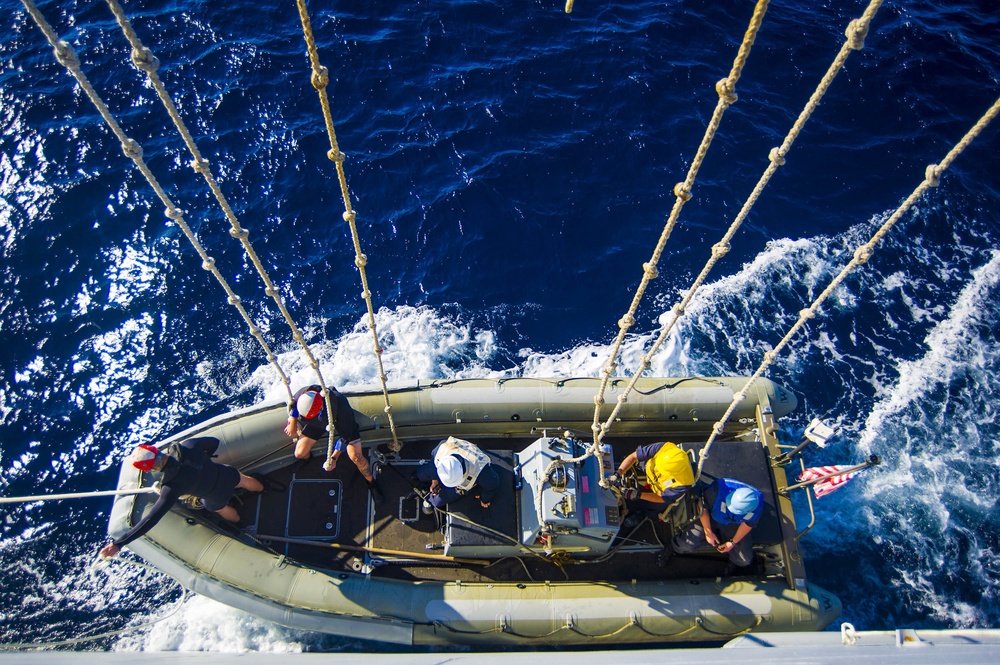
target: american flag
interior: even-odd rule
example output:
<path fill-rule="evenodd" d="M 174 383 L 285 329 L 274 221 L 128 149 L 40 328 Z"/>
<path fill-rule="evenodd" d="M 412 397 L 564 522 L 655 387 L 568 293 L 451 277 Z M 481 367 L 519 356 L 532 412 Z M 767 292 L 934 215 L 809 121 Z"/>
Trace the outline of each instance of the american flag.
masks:
<path fill-rule="evenodd" d="M 820 481 L 811 486 L 816 497 L 819 498 L 841 487 L 864 469 L 856 469 L 856 467 L 845 465 L 833 465 L 831 466 L 811 467 L 806 469 L 798 476 L 797 481 L 802 482 L 812 480 L 840 472 L 848 469 L 855 468 L 853 472 L 833 476 Z"/>

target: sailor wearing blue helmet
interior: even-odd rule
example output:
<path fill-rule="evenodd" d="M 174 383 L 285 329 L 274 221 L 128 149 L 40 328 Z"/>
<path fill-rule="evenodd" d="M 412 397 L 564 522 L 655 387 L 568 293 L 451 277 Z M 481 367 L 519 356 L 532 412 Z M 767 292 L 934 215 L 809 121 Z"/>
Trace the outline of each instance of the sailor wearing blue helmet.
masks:
<path fill-rule="evenodd" d="M 731 564 L 726 573 L 732 574 L 734 567 L 748 567 L 753 561 L 751 530 L 760 519 L 764 506 L 763 493 L 756 488 L 732 478 L 719 478 L 704 488 L 701 518 L 673 538 L 671 545 L 675 553 L 688 553 L 708 544 L 721 553 L 728 553 Z"/>

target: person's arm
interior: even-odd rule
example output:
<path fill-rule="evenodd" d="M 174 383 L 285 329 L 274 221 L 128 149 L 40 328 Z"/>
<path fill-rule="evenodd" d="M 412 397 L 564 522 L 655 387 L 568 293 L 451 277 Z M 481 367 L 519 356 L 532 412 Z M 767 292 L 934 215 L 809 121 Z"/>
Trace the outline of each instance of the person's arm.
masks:
<path fill-rule="evenodd" d="M 300 434 L 296 417 L 290 414 L 287 419 L 285 428 L 284 429 L 284 433 L 288 436 L 293 438 L 297 438 Z"/>
<path fill-rule="evenodd" d="M 718 546 L 719 551 L 724 553 L 730 551 L 738 543 L 754 528 L 749 524 L 745 522 L 741 522 L 736 532 L 731 540 L 720 544 Z"/>
<path fill-rule="evenodd" d="M 615 474 L 620 478 L 639 461 L 638 449 L 625 457 L 621 462 Z M 658 494 L 648 491 L 644 491 L 639 494 L 639 499 L 652 503 L 662 504 L 666 502 L 664 498 Z"/>
<path fill-rule="evenodd" d="M 700 518 L 700 522 L 704 530 L 706 540 L 708 544 L 714 547 L 719 547 L 719 541 L 712 528 L 710 512 L 707 508 L 703 508 Z"/>
<path fill-rule="evenodd" d="M 750 524 L 744 522 L 739 525 L 736 533 L 731 540 L 734 545 L 742 540 L 753 528 Z"/>
<path fill-rule="evenodd" d="M 632 452 L 621 461 L 617 470 L 617 475 L 620 477 L 624 475 L 638 461 L 637 452 Z"/>
<path fill-rule="evenodd" d="M 327 472 L 334 470 L 336 467 L 338 460 L 343 453 L 344 446 L 344 442 L 342 438 L 338 438 L 335 443 L 333 452 L 331 457 L 326 460 L 323 467 Z"/>
<path fill-rule="evenodd" d="M 500 481 L 498 475 L 491 465 L 487 465 L 480 474 L 477 480 L 480 487 L 480 501 L 483 508 L 489 507 L 498 492 L 500 485 Z"/>
<path fill-rule="evenodd" d="M 113 557 L 125 546 L 149 532 L 169 511 L 180 495 L 180 491 L 167 487 L 163 487 L 151 510 L 123 536 L 103 548 L 100 552 L 102 556 Z"/>
<path fill-rule="evenodd" d="M 291 403 L 289 407 L 289 414 L 286 421 L 286 425 L 283 431 L 288 436 L 292 438 L 298 438 L 300 435 L 297 419 L 299 415 L 297 407 L 297 398 L 308 388 L 303 388 L 298 391 L 292 396 Z"/>

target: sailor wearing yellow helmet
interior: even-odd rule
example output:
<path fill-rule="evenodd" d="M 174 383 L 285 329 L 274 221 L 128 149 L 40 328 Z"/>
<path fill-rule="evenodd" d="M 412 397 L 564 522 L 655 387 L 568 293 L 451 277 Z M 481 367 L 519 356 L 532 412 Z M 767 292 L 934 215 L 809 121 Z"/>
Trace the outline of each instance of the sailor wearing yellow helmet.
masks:
<path fill-rule="evenodd" d="M 636 451 L 626 456 L 618 467 L 616 475 L 609 479 L 613 484 L 637 463 L 644 466 L 647 487 L 639 490 L 626 490 L 624 493 L 629 514 L 623 526 L 630 527 L 637 525 L 644 516 L 657 514 L 686 493 L 692 486 L 694 482 L 693 472 L 688 454 L 672 442 L 660 442 L 637 447 Z"/>

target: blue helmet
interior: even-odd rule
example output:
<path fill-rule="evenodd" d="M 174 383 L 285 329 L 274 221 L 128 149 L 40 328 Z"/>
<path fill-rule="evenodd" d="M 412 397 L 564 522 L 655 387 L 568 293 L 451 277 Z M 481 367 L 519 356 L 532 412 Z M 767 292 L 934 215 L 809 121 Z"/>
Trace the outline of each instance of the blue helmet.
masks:
<path fill-rule="evenodd" d="M 753 513 L 759 505 L 760 498 L 759 494 L 756 490 L 745 487 L 741 487 L 730 493 L 726 500 L 726 504 L 729 512 L 735 515 L 745 515 Z"/>

